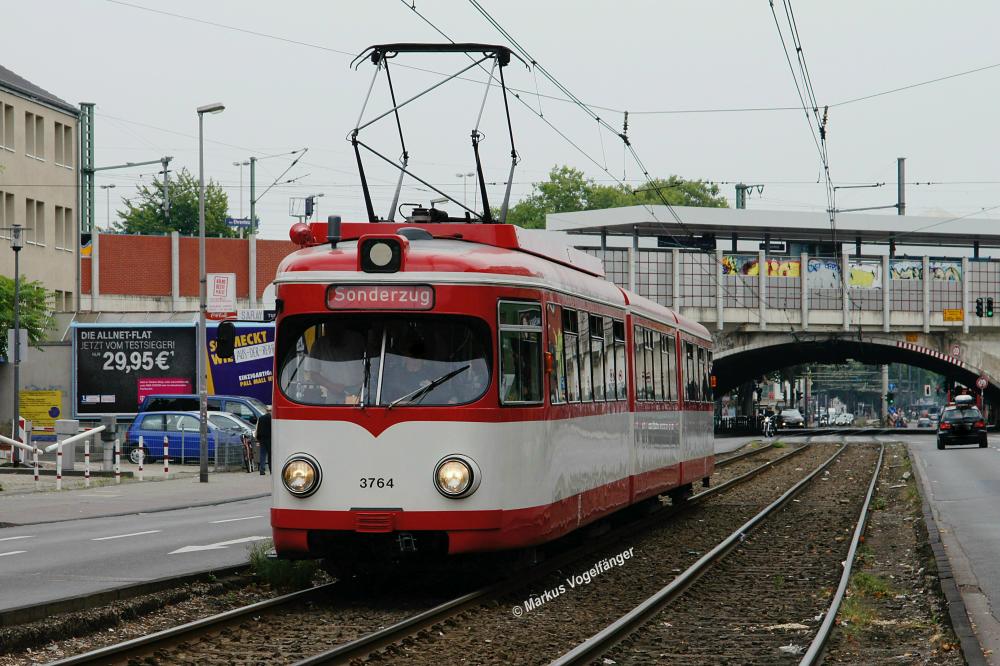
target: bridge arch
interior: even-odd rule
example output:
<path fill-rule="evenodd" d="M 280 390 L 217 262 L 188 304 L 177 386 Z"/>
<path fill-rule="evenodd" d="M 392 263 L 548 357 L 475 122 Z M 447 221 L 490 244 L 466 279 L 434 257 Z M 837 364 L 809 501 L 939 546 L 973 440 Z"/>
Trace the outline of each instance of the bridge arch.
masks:
<path fill-rule="evenodd" d="M 743 384 L 767 373 L 791 366 L 809 363 L 834 364 L 852 360 L 875 365 L 898 363 L 923 368 L 953 379 L 972 388 L 979 377 L 985 376 L 989 382 L 985 394 L 989 402 L 1000 402 L 1000 380 L 983 369 L 961 359 L 920 344 L 902 341 L 889 335 L 884 336 L 800 335 L 770 333 L 765 336 L 754 336 L 728 348 L 723 343 L 714 356 L 713 372 L 717 378 L 716 395 L 721 395 Z"/>

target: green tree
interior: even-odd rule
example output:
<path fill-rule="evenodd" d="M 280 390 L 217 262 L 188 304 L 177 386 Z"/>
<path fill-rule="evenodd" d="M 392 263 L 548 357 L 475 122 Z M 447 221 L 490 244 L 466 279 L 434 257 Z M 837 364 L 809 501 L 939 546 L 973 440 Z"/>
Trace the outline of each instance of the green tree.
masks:
<path fill-rule="evenodd" d="M 164 213 L 162 181 L 154 179 L 153 183 L 137 185 L 137 196 L 130 200 L 125 200 L 125 209 L 117 212 L 121 221 L 116 224 L 116 230 L 123 233 L 142 234 L 160 234 L 176 230 L 183 235 L 196 236 L 199 231 L 199 181 L 183 168 L 169 183 L 170 216 L 169 221 Z M 206 235 L 216 237 L 234 237 L 237 233 L 225 223 L 228 211 L 228 196 L 218 183 L 210 181 L 206 184 L 205 205 L 205 219 Z"/>
<path fill-rule="evenodd" d="M 688 206 L 724 207 L 728 205 L 724 197 L 719 194 L 719 186 L 701 181 L 689 181 L 676 176 L 665 179 L 654 179 L 643 185 L 635 188 L 619 185 L 601 185 L 586 177 L 582 171 L 565 165 L 553 167 L 547 181 L 535 183 L 532 193 L 510 208 L 507 222 L 527 228 L 544 228 L 546 214 L 642 205 L 661 205 L 664 199 L 671 205 Z"/>
<path fill-rule="evenodd" d="M 55 326 L 48 302 L 50 294 L 39 281 L 26 281 L 22 278 L 19 289 L 20 290 L 19 325 L 28 331 L 29 344 L 36 346 L 46 339 L 46 333 Z M 0 276 L 0 348 L 0 354 L 8 359 L 7 336 L 9 330 L 13 325 L 14 281 L 12 277 Z"/>

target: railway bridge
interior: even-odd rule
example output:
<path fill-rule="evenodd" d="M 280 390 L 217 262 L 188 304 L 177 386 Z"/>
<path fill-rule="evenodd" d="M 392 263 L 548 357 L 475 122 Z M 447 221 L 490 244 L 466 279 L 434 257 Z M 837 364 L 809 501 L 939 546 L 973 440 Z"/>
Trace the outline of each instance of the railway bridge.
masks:
<path fill-rule="evenodd" d="M 572 243 L 604 259 L 607 278 L 701 322 L 714 333 L 717 345 L 714 368 L 718 396 L 767 372 L 804 363 L 840 363 L 851 359 L 870 364 L 900 363 L 932 370 L 971 387 L 985 377 L 987 399 L 1000 404 L 1000 310 L 992 317 L 993 301 L 1000 308 L 1000 261 L 982 254 L 1000 246 L 995 220 L 860 214 L 840 214 L 835 237 L 825 213 L 682 207 L 639 206 L 626 208 L 548 215 L 547 228 L 573 234 Z"/>

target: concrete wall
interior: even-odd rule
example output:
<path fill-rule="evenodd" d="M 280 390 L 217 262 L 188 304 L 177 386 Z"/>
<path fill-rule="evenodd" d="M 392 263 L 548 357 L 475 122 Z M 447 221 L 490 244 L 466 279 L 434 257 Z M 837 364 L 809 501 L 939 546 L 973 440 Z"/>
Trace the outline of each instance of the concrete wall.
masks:
<path fill-rule="evenodd" d="M 71 344 L 67 342 L 46 343 L 41 349 L 29 348 L 27 359 L 21 361 L 20 372 L 21 390 L 62 390 L 62 403 L 61 410 L 65 419 L 71 412 Z M 11 363 L 0 364 L 0 422 L 10 422 L 13 404 L 13 371 Z M 9 437 L 8 430 L 2 433 Z"/>
<path fill-rule="evenodd" d="M 64 112 L 29 100 L 0 87 L 0 114 L 4 114 L 6 105 L 14 110 L 6 117 L 13 120 L 13 129 L 8 140 L 0 133 L 0 226 L 27 225 L 26 199 L 41 202 L 43 234 L 36 236 L 34 228 L 28 232 L 27 241 L 20 253 L 20 273 L 28 279 L 41 281 L 49 290 L 59 292 L 54 306 L 56 310 L 72 309 L 72 302 L 76 289 L 76 253 L 79 245 L 78 198 L 78 155 L 77 118 Z M 29 155 L 25 129 L 26 111 L 42 120 L 43 148 Z M 9 249 L 9 233 L 0 231 L 0 275 L 13 276 L 14 253 Z M 65 222 L 66 230 L 57 238 L 56 206 L 68 211 Z M 64 131 L 57 148 L 56 123 L 69 128 L 69 155 L 65 151 L 67 138 Z"/>

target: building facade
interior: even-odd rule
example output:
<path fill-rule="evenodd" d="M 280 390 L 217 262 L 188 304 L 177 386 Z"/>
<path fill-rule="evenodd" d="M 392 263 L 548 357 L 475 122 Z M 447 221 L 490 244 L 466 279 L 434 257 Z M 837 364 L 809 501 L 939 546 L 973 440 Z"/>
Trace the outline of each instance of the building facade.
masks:
<path fill-rule="evenodd" d="M 20 274 L 26 279 L 40 281 L 53 295 L 52 307 L 55 312 L 75 309 L 79 239 L 78 206 L 79 197 L 78 109 L 0 65 L 0 228 L 19 224 L 24 227 L 25 244 L 20 253 Z M 9 246 L 10 232 L 0 230 L 0 274 L 12 277 L 14 272 L 14 256 Z"/>

